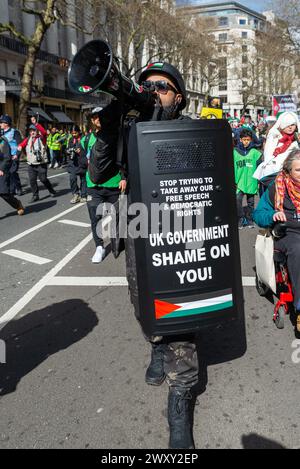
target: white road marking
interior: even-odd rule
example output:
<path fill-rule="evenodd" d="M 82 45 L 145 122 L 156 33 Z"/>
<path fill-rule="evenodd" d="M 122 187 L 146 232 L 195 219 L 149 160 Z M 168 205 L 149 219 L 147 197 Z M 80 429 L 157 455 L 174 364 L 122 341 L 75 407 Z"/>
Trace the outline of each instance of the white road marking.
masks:
<path fill-rule="evenodd" d="M 50 179 L 58 177 L 65 175 L 66 175 L 70 174 L 67 172 L 63 172 L 65 173 L 55 174 L 57 175 L 48 176 L 48 179 Z"/>
<path fill-rule="evenodd" d="M 43 265 L 52 262 L 52 260 L 34 255 L 21 251 L 11 249 L 13 250 L 2 251 L 2 253 L 19 259 L 36 264 L 41 265 Z"/>
<path fill-rule="evenodd" d="M 0 318 L 0 331 L 10 321 L 21 312 L 24 307 L 28 305 L 32 300 L 48 283 L 55 276 L 92 240 L 92 234 L 90 234 L 85 238 L 66 256 L 54 267 L 36 284 L 6 313 Z"/>
<path fill-rule="evenodd" d="M 256 285 L 256 281 L 255 277 L 243 277 L 243 286 L 246 287 L 255 287 Z"/>
<path fill-rule="evenodd" d="M 55 216 L 54 217 L 43 222 L 27 230 L 0 244 L 0 249 L 1 249 L 14 242 L 41 228 L 55 221 L 60 218 L 77 209 L 85 205 L 85 204 L 80 203 Z"/>
<path fill-rule="evenodd" d="M 67 277 L 58 276 L 50 279 L 47 286 L 97 286 L 101 287 L 118 286 L 128 286 L 128 283 L 126 277 Z M 255 277 L 243 277 L 243 287 L 250 287 L 255 286 Z"/>
<path fill-rule="evenodd" d="M 126 277 L 65 277 L 57 276 L 52 278 L 51 278 L 47 284 L 47 286 L 88 286 L 107 287 L 114 286 L 114 287 L 118 286 L 122 287 L 124 286 L 128 286 L 128 283 Z"/>
<path fill-rule="evenodd" d="M 91 225 L 87 223 L 79 222 L 71 220 L 63 219 L 65 220 L 59 220 L 59 223 L 81 227 L 91 228 Z"/>

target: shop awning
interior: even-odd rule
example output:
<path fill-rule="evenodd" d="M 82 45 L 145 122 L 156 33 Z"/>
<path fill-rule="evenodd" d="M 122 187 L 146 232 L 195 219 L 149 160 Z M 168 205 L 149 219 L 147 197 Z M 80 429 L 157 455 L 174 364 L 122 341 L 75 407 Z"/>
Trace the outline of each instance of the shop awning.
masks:
<path fill-rule="evenodd" d="M 43 119 L 49 122 L 53 122 L 53 119 L 42 109 L 38 107 L 30 107 L 28 111 L 28 114 L 32 116 L 38 114 Z"/>
<path fill-rule="evenodd" d="M 73 122 L 64 112 L 60 111 L 51 111 L 52 116 L 60 123 L 65 124 L 73 124 Z"/>

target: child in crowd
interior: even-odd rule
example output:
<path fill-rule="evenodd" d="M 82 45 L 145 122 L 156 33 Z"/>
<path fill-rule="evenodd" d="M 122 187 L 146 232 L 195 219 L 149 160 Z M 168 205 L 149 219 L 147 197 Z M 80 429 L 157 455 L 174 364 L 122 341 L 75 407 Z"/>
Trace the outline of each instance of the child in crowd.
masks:
<path fill-rule="evenodd" d="M 254 146 L 252 130 L 243 129 L 240 135 L 239 141 L 234 150 L 235 184 L 236 182 L 237 196 L 237 203 L 239 223 L 239 230 L 246 226 L 254 229 L 253 216 L 255 195 L 258 193 L 258 181 L 252 177 L 261 161 L 261 154 Z M 247 201 L 247 208 L 244 212 L 243 204 L 243 200 L 246 195 Z"/>

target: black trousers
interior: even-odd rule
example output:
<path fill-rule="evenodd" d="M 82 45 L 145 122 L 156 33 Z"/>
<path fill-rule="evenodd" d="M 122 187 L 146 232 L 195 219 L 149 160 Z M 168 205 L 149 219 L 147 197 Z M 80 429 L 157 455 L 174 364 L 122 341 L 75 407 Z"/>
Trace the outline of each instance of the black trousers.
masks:
<path fill-rule="evenodd" d="M 239 192 L 236 197 L 237 199 L 237 205 L 238 215 L 239 219 L 244 218 L 245 214 L 243 206 L 243 200 L 245 196 L 247 198 L 246 217 L 248 220 L 253 221 L 253 214 L 255 202 L 255 196 L 253 195 L 246 194 L 242 192 Z"/>
<path fill-rule="evenodd" d="M 70 174 L 70 184 L 71 190 L 73 195 L 77 194 L 84 198 L 87 197 L 87 191 L 86 174 L 82 175 L 78 175 L 75 171 L 71 171 Z M 80 181 L 80 186 L 78 186 L 78 178 Z"/>
<path fill-rule="evenodd" d="M 40 164 L 38 165 L 28 165 L 28 170 L 29 180 L 33 196 L 37 196 L 39 195 L 39 191 L 37 181 L 38 177 L 40 181 L 46 188 L 50 193 L 54 193 L 54 190 L 52 185 L 47 177 L 47 164 Z"/>
<path fill-rule="evenodd" d="M 120 193 L 120 189 L 100 188 L 87 188 L 88 196 L 88 209 L 91 222 L 91 226 L 94 240 L 96 247 L 103 246 L 103 239 L 97 235 L 97 226 L 102 217 L 101 214 L 97 216 L 97 209 L 100 204 L 107 203 L 114 205 L 116 204 L 119 198 Z"/>
<path fill-rule="evenodd" d="M 22 190 L 20 178 L 18 173 L 19 167 L 19 160 L 13 160 L 12 163 L 10 170 L 10 193 L 15 195 L 16 191 L 20 191 Z"/>
<path fill-rule="evenodd" d="M 0 197 L 4 200 L 13 208 L 17 210 L 20 206 L 20 204 L 19 200 L 14 197 L 14 195 L 10 194 L 0 194 Z"/>
<path fill-rule="evenodd" d="M 299 233 L 295 232 L 288 232 L 286 236 L 279 240 L 275 242 L 275 249 L 279 250 L 285 254 L 287 258 L 287 262 L 288 270 L 293 289 L 294 301 L 294 305 L 296 310 L 300 312 L 300 253 L 300 229 Z"/>

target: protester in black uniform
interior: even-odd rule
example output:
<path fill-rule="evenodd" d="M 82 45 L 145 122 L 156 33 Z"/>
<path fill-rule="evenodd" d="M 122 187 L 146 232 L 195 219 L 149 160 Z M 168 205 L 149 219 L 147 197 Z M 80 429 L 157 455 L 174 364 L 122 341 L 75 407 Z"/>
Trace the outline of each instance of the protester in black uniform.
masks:
<path fill-rule="evenodd" d="M 8 203 L 11 207 L 15 209 L 20 216 L 24 214 L 24 209 L 21 202 L 15 198 L 13 194 L 10 194 L 10 189 L 9 185 L 10 177 L 10 170 L 12 163 L 11 152 L 10 147 L 5 137 L 0 137 L 0 197 Z"/>
<path fill-rule="evenodd" d="M 168 410 L 168 419 L 170 430 L 169 448 L 194 448 L 192 429 L 192 415 L 195 398 L 192 388 L 198 384 L 198 364 L 195 337 L 183 335 L 178 337 L 151 337 L 147 338 L 152 344 L 152 358 L 146 373 L 146 383 L 152 385 L 161 385 L 166 378 L 169 387 Z M 149 66 L 140 76 L 139 83 L 143 84 L 144 88 L 155 89 L 155 94 L 159 103 L 155 113 L 155 120 L 165 120 L 184 119 L 180 111 L 186 107 L 186 90 L 182 76 L 176 68 L 167 63 L 162 64 L 157 63 Z M 140 318 L 134 244 L 133 239 L 127 238 L 126 249 L 127 274 L 132 302 L 135 308 L 135 315 Z M 142 117 L 141 120 L 149 120 Z M 129 187 L 130 185 L 130 173 L 129 175 Z"/>
<path fill-rule="evenodd" d="M 68 170 L 70 177 L 70 184 L 73 197 L 70 202 L 74 204 L 87 201 L 87 186 L 86 182 L 87 160 L 85 152 L 81 145 L 81 133 L 79 127 L 75 125 L 71 130 L 72 137 L 69 139 L 66 150 L 69 159 Z M 78 186 L 78 177 L 80 181 L 80 186 Z"/>

